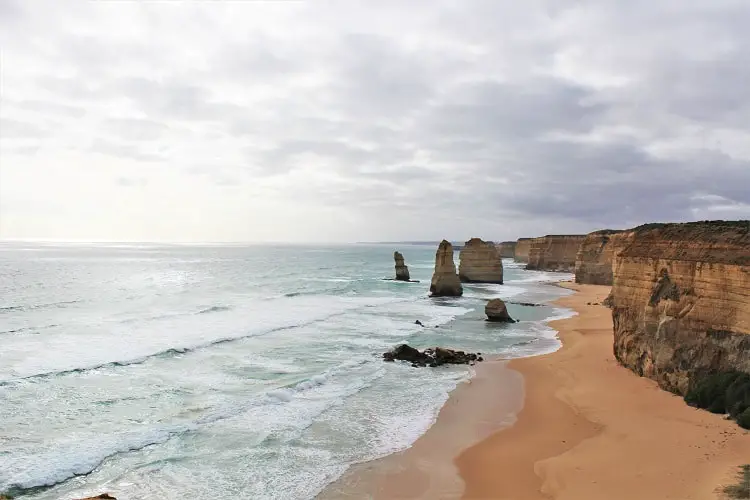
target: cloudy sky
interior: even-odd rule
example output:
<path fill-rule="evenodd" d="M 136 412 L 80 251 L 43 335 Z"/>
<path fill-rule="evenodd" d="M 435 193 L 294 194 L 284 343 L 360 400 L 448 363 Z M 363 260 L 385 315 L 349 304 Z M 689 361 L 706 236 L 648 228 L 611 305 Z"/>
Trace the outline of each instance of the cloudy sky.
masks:
<path fill-rule="evenodd" d="M 494 240 L 637 225 L 646 221 L 750 218 L 750 3 L 746 0 L 483 0 L 275 1 L 44 1 L 0 0 L 1 103 L 0 110 L 0 238 L 138 241 L 351 241 L 485 237 Z"/>

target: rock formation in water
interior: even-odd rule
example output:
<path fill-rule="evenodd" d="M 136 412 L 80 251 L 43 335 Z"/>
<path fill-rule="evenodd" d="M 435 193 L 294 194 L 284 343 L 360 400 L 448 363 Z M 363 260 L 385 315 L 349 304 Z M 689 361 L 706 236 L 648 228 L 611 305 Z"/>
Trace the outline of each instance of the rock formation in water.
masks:
<path fill-rule="evenodd" d="M 392 350 L 383 354 L 384 361 L 392 362 L 398 360 L 410 362 L 415 367 L 435 367 L 447 364 L 472 364 L 476 361 L 483 361 L 483 358 L 477 353 L 467 353 L 460 351 L 438 347 L 426 349 L 422 352 L 406 344 L 401 344 Z"/>
<path fill-rule="evenodd" d="M 116 498 L 112 496 L 107 493 L 104 493 L 96 496 L 83 498 L 78 500 L 116 500 Z M 1 496 L 0 499 L 1 500 Z"/>
<path fill-rule="evenodd" d="M 531 244 L 532 238 L 519 238 L 516 243 L 514 257 L 515 262 L 521 262 L 525 263 L 528 262 L 529 253 Z"/>
<path fill-rule="evenodd" d="M 750 372 L 750 221 L 707 221 L 681 224 L 649 224 L 634 229 L 632 238 L 615 257 L 611 302 L 614 326 L 614 353 L 619 362 L 640 375 L 655 379 L 662 388 L 684 395 L 695 381 L 709 374 L 733 371 Z"/>
<path fill-rule="evenodd" d="M 500 258 L 515 258 L 515 250 L 517 243 L 516 241 L 506 241 L 500 243 L 496 245 L 500 254 Z"/>
<path fill-rule="evenodd" d="M 410 281 L 410 276 L 408 268 L 405 264 L 403 255 L 400 252 L 396 251 L 394 253 L 396 280 L 403 281 Z"/>
<path fill-rule="evenodd" d="M 586 235 L 549 235 L 532 239 L 530 246 L 526 268 L 528 270 L 558 271 L 565 272 L 573 272 L 575 268 L 576 258 L 579 248 Z"/>
<path fill-rule="evenodd" d="M 460 296 L 464 293 L 461 283 L 457 274 L 453 258 L 453 248 L 451 243 L 444 239 L 440 244 L 436 253 L 436 257 L 435 268 L 431 282 L 430 291 L 431 296 Z"/>
<path fill-rule="evenodd" d="M 625 247 L 632 235 L 631 231 L 604 230 L 589 233 L 580 245 L 575 264 L 575 283 L 601 285 L 612 285 L 613 275 L 614 256 Z"/>
<path fill-rule="evenodd" d="M 505 302 L 499 298 L 488 301 L 485 307 L 485 312 L 488 321 L 495 322 L 507 322 L 514 323 L 515 321 L 509 316 Z"/>
<path fill-rule="evenodd" d="M 491 283 L 503 284 L 503 270 L 502 261 L 498 250 L 495 244 L 490 242 L 486 242 L 478 238 L 472 238 L 464 244 L 459 256 L 460 261 L 458 273 L 460 281 L 465 282 Z"/>

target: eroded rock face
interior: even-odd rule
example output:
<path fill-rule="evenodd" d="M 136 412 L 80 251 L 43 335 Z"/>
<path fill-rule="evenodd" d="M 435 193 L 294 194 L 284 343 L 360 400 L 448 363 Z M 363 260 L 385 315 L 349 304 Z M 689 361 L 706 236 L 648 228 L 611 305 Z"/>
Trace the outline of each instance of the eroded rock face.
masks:
<path fill-rule="evenodd" d="M 460 261 L 458 274 L 461 282 L 491 283 L 503 284 L 503 270 L 502 261 L 498 250 L 494 243 L 490 242 L 486 242 L 478 238 L 472 238 L 464 244 L 460 253 Z"/>
<path fill-rule="evenodd" d="M 586 235 L 548 235 L 541 237 L 532 239 L 529 251 L 528 261 L 526 269 L 531 270 L 557 271 L 564 272 L 573 272 L 575 268 L 576 258 L 579 248 Z"/>
<path fill-rule="evenodd" d="M 496 245 L 500 254 L 500 258 L 515 258 L 515 251 L 517 243 L 516 241 L 506 241 L 500 243 Z"/>
<path fill-rule="evenodd" d="M 485 307 L 485 313 L 487 316 L 487 320 L 493 322 L 507 322 L 514 323 L 515 321 L 509 316 L 505 302 L 499 298 L 497 299 L 493 299 L 488 302 Z"/>
<path fill-rule="evenodd" d="M 685 395 L 692 379 L 709 372 L 737 370 L 750 373 L 750 221 L 730 222 L 714 221 L 682 224 L 650 224 L 634 229 L 632 239 L 614 258 L 614 276 L 610 304 L 613 310 L 614 334 L 614 353 L 619 362 L 640 375 L 654 379 L 665 389 Z"/>
<path fill-rule="evenodd" d="M 436 259 L 435 268 L 432 279 L 430 289 L 431 296 L 461 296 L 463 292 L 462 285 L 456 272 L 456 268 L 453 259 L 453 248 L 451 243 L 444 239 L 440 244 L 436 253 Z"/>
<path fill-rule="evenodd" d="M 528 262 L 529 254 L 532 238 L 519 238 L 516 243 L 514 257 L 515 262 Z"/>
<path fill-rule="evenodd" d="M 410 281 L 410 276 L 408 268 L 405 264 L 403 255 L 400 252 L 396 251 L 394 253 L 396 280 L 403 281 Z"/>
<path fill-rule="evenodd" d="M 481 361 L 484 359 L 477 353 L 467 353 L 460 351 L 438 347 L 425 349 L 421 351 L 406 344 L 402 344 L 383 354 L 384 361 L 392 362 L 398 360 L 410 362 L 414 367 L 435 367 L 447 364 L 472 364 L 477 361 Z"/>
<path fill-rule="evenodd" d="M 601 285 L 612 285 L 613 275 L 614 256 L 626 246 L 633 233 L 629 231 L 604 230 L 588 233 L 580 246 L 576 257 L 575 270 L 575 283 Z"/>

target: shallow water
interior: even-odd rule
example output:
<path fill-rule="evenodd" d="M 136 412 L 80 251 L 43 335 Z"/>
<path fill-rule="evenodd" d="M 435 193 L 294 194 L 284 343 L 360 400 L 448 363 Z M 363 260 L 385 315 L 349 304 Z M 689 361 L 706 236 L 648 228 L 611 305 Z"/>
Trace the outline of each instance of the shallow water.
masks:
<path fill-rule="evenodd" d="M 415 369 L 405 364 L 381 362 L 380 353 L 403 341 L 418 347 L 438 345 L 507 356 L 523 356 L 554 350 L 559 344 L 545 321 L 568 313 L 555 307 L 507 306 L 519 324 L 484 323 L 484 301 L 494 297 L 523 302 L 547 302 L 566 293 L 541 282 L 569 278 L 567 274 L 528 272 L 505 260 L 505 285 L 467 285 L 462 299 L 433 299 L 426 297 L 434 259 L 434 247 L 400 245 L 416 284 L 381 280 L 393 274 L 392 246 L 284 247 L 117 245 L 34 245 L 0 244 L 0 489 L 31 499 L 72 498 L 105 491 L 128 498 L 221 498 L 240 494 L 243 498 L 308 499 L 353 464 L 405 449 L 430 426 L 451 389 L 471 375 L 470 366 Z"/>

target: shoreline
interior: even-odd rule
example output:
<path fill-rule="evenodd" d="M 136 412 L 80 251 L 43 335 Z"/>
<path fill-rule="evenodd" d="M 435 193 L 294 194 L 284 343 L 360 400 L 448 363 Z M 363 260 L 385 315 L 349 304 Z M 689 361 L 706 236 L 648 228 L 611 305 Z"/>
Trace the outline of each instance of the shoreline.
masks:
<path fill-rule="evenodd" d="M 365 498 L 378 499 L 410 499 L 459 498 L 481 500 L 602 500 L 666 500 L 718 499 L 721 486 L 735 483 L 736 466 L 750 462 L 750 434 L 719 415 L 689 407 L 680 397 L 660 389 L 655 382 L 638 376 L 617 363 L 612 352 L 612 312 L 600 303 L 609 294 L 610 286 L 549 283 L 575 292 L 550 304 L 574 310 L 578 315 L 548 322 L 556 331 L 562 347 L 551 353 L 512 359 L 495 358 L 477 365 L 475 377 L 453 389 L 432 426 L 408 449 L 376 460 L 354 465 L 316 497 L 321 500 Z"/>

